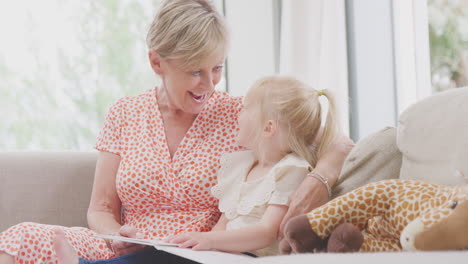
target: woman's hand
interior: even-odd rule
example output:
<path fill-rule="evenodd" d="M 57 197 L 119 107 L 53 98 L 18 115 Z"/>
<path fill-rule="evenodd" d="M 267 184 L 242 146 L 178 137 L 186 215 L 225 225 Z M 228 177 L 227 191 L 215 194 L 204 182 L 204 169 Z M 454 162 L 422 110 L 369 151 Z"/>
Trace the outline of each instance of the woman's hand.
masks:
<path fill-rule="evenodd" d="M 110 250 L 117 256 L 125 255 L 136 251 L 142 250 L 142 249 L 147 246 L 138 244 L 125 242 L 116 240 L 111 240 L 106 242 Z M 139 231 L 134 227 L 127 225 L 123 225 L 120 229 L 118 233 L 114 234 L 115 235 L 132 238 L 143 238 L 143 234 L 137 232 Z"/>
<path fill-rule="evenodd" d="M 290 198 L 291 202 L 288 210 L 280 226 L 279 239 L 282 239 L 283 235 L 284 227 L 288 220 L 293 217 L 298 215 L 305 214 L 318 207 L 328 202 L 328 191 L 325 185 L 320 181 L 312 177 L 306 177 L 298 189 L 294 192 Z M 331 188 L 338 178 L 345 160 L 347 156 L 354 146 L 354 143 L 347 137 L 341 136 L 334 142 L 320 158 L 315 167 L 314 171 L 327 178 Z"/>
<path fill-rule="evenodd" d="M 283 235 L 284 227 L 288 220 L 292 217 L 310 212 L 311 210 L 320 206 L 328 202 L 328 192 L 326 188 L 323 183 L 316 179 L 311 177 L 307 177 L 301 184 L 298 189 L 294 192 L 290 198 L 291 201 L 288 210 L 281 223 L 280 228 L 279 235 L 279 239 L 282 239 Z"/>
<path fill-rule="evenodd" d="M 169 237 L 163 241 L 165 242 L 179 244 L 179 247 L 183 248 L 187 248 L 191 247 L 194 250 L 209 250 L 213 248 L 212 244 L 212 240 L 210 238 L 207 234 L 207 232 L 188 232 L 190 233 L 185 233 Z"/>

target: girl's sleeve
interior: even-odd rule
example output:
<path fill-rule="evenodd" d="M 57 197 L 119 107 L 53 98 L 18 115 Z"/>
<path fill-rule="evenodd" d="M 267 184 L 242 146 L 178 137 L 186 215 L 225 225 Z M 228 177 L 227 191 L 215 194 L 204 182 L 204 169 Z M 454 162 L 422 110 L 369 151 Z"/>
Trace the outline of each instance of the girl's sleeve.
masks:
<path fill-rule="evenodd" d="M 104 122 L 104 125 L 100 132 L 95 145 L 95 150 L 110 152 L 120 156 L 122 147 L 122 141 L 121 134 L 122 136 L 123 113 L 123 106 L 120 100 L 111 106 L 107 115 Z"/>
<path fill-rule="evenodd" d="M 308 172 L 308 167 L 306 164 L 304 167 L 292 166 L 287 166 L 282 168 L 278 171 L 276 176 L 275 187 L 268 203 L 269 204 L 285 205 L 289 206 L 290 201 L 289 197 L 293 194 L 302 182 L 306 176 Z"/>
<path fill-rule="evenodd" d="M 227 153 L 222 156 L 220 160 L 221 167 L 218 173 L 218 182 L 211 190 L 212 195 L 219 200 L 218 207 L 220 211 L 224 213 L 228 219 L 233 219 L 237 214 L 237 210 L 239 201 L 238 200 L 240 189 L 241 178 L 239 174 L 235 172 L 236 168 L 239 163 L 237 162 L 238 158 L 242 156 L 242 152 L 235 152 L 233 153 Z"/>
<path fill-rule="evenodd" d="M 226 153 L 221 156 L 220 161 L 220 167 L 217 174 L 217 181 L 218 181 L 216 185 L 212 187 L 211 192 L 214 197 L 222 201 L 225 195 L 229 193 L 229 190 L 232 185 L 234 181 L 233 177 L 230 173 L 233 168 L 232 156 L 236 154 Z"/>

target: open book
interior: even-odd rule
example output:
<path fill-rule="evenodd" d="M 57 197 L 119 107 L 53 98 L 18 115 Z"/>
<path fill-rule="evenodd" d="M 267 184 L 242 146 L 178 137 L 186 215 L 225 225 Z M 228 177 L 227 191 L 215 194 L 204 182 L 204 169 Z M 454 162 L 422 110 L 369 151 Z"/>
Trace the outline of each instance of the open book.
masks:
<path fill-rule="evenodd" d="M 144 239 L 129 238 L 127 237 L 96 234 L 95 233 L 95 237 L 105 239 L 117 240 L 126 242 L 152 246 L 159 250 L 162 250 L 170 253 L 176 255 L 201 263 L 212 264 L 210 263 L 217 264 L 221 262 L 224 264 L 229 264 L 246 263 L 253 258 L 246 255 L 229 253 L 218 251 L 195 251 L 190 249 L 184 248 L 179 248 L 178 244 L 166 243 L 161 241 Z"/>
<path fill-rule="evenodd" d="M 113 240 L 116 240 L 130 243 L 146 245 L 151 246 L 170 246 L 175 247 L 179 246 L 177 244 L 167 243 L 161 241 L 153 240 L 141 239 L 124 237 L 120 236 L 97 234 L 93 235 L 97 238 Z"/>

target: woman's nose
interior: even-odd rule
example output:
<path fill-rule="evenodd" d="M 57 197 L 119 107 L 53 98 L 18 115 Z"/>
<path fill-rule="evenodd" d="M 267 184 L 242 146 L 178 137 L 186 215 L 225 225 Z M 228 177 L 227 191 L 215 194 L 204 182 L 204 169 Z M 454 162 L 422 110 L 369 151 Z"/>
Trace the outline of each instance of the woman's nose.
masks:
<path fill-rule="evenodd" d="M 207 89 L 208 90 L 212 90 L 214 88 L 215 84 L 215 82 L 213 74 L 209 73 L 205 75 L 203 79 L 203 87 Z"/>

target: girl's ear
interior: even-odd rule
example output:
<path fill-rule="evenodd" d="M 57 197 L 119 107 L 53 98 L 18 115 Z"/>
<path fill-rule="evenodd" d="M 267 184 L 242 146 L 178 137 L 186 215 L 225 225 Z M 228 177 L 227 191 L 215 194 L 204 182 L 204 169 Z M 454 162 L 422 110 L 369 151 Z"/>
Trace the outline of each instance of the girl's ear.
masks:
<path fill-rule="evenodd" d="M 161 60 L 162 60 L 160 56 L 156 51 L 152 50 L 151 49 L 148 53 L 148 55 L 151 67 L 156 74 L 161 75 L 163 72 L 161 66 Z"/>
<path fill-rule="evenodd" d="M 274 120 L 268 120 L 268 121 L 264 129 L 264 133 L 265 137 L 269 138 L 274 136 L 278 129 L 278 122 Z"/>

